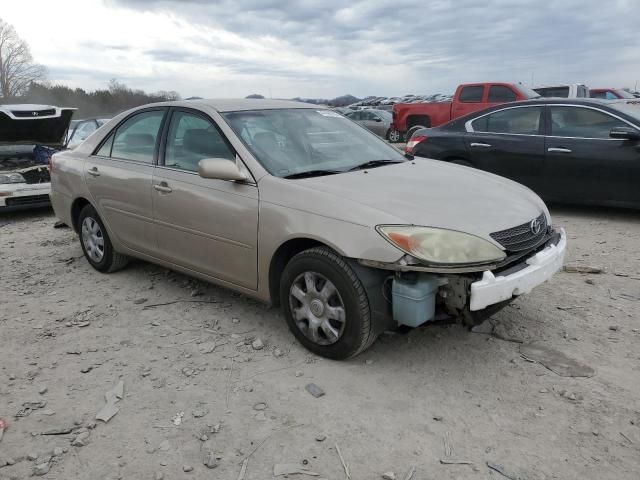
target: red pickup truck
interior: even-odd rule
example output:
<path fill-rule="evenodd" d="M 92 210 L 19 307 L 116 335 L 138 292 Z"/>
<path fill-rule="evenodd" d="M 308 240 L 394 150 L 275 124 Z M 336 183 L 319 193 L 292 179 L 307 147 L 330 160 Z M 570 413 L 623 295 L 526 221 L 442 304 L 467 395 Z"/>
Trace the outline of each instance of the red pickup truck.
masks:
<path fill-rule="evenodd" d="M 450 102 L 417 103 L 403 104 L 394 104 L 392 113 L 393 118 L 389 133 L 389 140 L 393 142 L 403 141 L 404 137 L 408 140 L 414 132 L 421 128 L 436 127 L 458 117 L 489 107 L 496 104 L 528 99 L 538 97 L 537 93 L 521 84 L 499 83 L 483 83 L 463 84 L 457 87 L 454 97 Z"/>

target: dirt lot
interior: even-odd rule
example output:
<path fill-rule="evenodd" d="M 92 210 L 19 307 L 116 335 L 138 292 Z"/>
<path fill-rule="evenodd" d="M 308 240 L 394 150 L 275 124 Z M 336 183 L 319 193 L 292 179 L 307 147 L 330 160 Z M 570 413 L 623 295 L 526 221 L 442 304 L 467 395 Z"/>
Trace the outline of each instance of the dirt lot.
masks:
<path fill-rule="evenodd" d="M 364 355 L 347 362 L 334 362 L 312 356 L 297 344 L 278 312 L 238 295 L 143 262 L 135 262 L 121 272 L 105 276 L 94 271 L 83 258 L 78 240 L 70 229 L 53 229 L 54 217 L 49 210 L 0 216 L 0 416 L 9 423 L 0 444 L 0 479 L 26 478 L 34 472 L 52 479 L 238 479 L 244 462 L 246 480 L 273 478 L 274 464 L 305 464 L 324 479 L 346 479 L 336 448 L 337 444 L 354 480 L 379 478 L 390 470 L 401 480 L 415 467 L 414 480 L 505 478 L 487 463 L 514 479 L 637 479 L 640 469 L 640 213 L 573 208 L 554 208 L 554 220 L 568 230 L 570 240 L 569 265 L 604 267 L 604 274 L 563 273 L 495 316 L 493 334 L 472 333 L 460 326 L 437 324 L 405 334 L 386 334 Z M 520 355 L 521 342 L 534 342 L 559 351 L 595 370 L 593 377 L 562 377 Z M 107 424 L 95 419 L 106 394 L 123 380 L 125 396 L 115 404 L 119 411 Z M 304 389 L 312 381 L 327 392 L 316 399 Z"/>

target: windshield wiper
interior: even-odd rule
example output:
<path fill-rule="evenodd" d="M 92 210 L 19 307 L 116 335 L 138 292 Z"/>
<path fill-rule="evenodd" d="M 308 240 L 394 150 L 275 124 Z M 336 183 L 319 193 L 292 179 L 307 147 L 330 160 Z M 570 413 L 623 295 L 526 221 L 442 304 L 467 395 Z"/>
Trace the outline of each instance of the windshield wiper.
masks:
<path fill-rule="evenodd" d="M 334 174 L 343 173 L 343 171 L 339 170 L 316 169 L 314 170 L 304 171 L 284 176 L 281 178 L 290 179 L 295 179 L 312 177 L 319 176 L 330 175 Z"/>
<path fill-rule="evenodd" d="M 353 167 L 347 171 L 354 171 L 363 169 L 368 168 L 376 167 L 388 164 L 400 163 L 404 163 L 405 160 L 391 160 L 384 159 L 380 160 L 375 160 L 369 161 Z"/>

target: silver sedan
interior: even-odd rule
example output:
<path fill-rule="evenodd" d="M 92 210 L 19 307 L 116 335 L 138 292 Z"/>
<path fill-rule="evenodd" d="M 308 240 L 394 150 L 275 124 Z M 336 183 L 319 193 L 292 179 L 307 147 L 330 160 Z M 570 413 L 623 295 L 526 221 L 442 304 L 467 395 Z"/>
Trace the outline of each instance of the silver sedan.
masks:
<path fill-rule="evenodd" d="M 414 161 L 338 113 L 322 107 L 294 102 L 263 100 L 196 100 L 152 104 L 121 113 L 73 150 L 57 153 L 52 160 L 52 203 L 58 217 L 77 231 L 87 261 L 99 272 L 113 272 L 126 266 L 129 257 L 137 257 L 224 286 L 268 303 L 281 305 L 290 330 L 303 345 L 317 354 L 336 360 L 362 353 L 384 331 L 401 325 L 415 327 L 445 315 L 476 323 L 549 278 L 562 266 L 567 235 L 551 225 L 548 209 L 533 192 L 509 180 L 469 168 L 428 160 Z"/>

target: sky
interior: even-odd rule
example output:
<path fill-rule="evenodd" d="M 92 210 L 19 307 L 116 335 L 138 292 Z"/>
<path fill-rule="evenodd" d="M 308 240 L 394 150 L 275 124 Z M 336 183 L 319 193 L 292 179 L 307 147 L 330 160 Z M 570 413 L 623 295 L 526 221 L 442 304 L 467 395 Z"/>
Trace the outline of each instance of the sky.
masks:
<path fill-rule="evenodd" d="M 46 65 L 50 82 L 88 89 L 105 88 L 112 77 L 130 87 L 149 91 L 176 90 L 184 97 L 242 97 L 254 93 L 276 98 L 332 98 L 343 94 L 393 96 L 408 94 L 452 93 L 459 83 L 482 81 L 522 82 L 528 86 L 561 83 L 584 83 L 592 87 L 640 87 L 640 2 L 636 0 L 482 0 L 304 0 L 300 1 L 262 0 L 3 0 L 0 18 L 14 25 L 19 35 L 29 43 L 36 62 Z"/>

